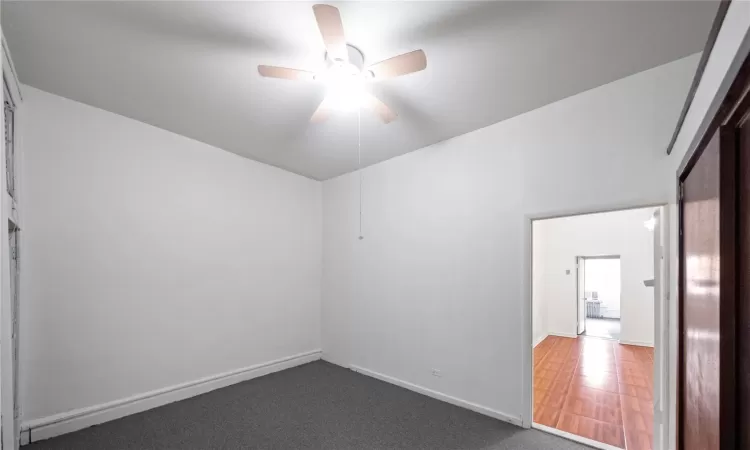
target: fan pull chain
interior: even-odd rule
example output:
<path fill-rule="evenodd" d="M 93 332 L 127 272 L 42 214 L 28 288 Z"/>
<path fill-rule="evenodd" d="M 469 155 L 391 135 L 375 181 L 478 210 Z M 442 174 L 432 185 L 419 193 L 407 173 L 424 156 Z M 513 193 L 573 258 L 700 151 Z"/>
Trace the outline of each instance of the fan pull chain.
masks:
<path fill-rule="evenodd" d="M 357 110 L 357 172 L 359 172 L 359 239 L 360 241 L 365 238 L 362 234 L 362 109 L 360 106 Z"/>

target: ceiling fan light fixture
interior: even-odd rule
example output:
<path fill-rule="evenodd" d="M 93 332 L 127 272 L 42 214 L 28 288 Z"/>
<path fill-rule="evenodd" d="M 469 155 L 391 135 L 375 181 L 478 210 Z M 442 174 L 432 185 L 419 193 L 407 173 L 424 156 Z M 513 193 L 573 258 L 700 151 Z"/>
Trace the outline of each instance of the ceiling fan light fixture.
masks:
<path fill-rule="evenodd" d="M 347 112 L 355 111 L 362 107 L 364 102 L 364 92 L 357 92 L 347 93 L 340 91 L 335 91 L 327 94 L 327 99 L 330 99 L 332 107 L 338 111 Z"/>
<path fill-rule="evenodd" d="M 334 108 L 340 111 L 354 111 L 363 106 L 365 91 L 363 82 L 355 80 L 347 80 L 346 82 L 327 84 L 326 98 Z"/>
<path fill-rule="evenodd" d="M 320 81 L 327 85 L 335 83 L 344 82 L 351 78 L 361 78 L 361 71 L 355 66 L 351 64 L 342 62 L 335 62 L 323 71 L 316 73 L 314 78 L 316 81 Z"/>
<path fill-rule="evenodd" d="M 426 69 L 426 57 L 423 50 L 417 50 L 396 56 L 367 67 L 364 64 L 364 54 L 356 47 L 347 43 L 339 10 L 332 5 L 317 4 L 312 7 L 326 50 L 324 57 L 327 67 L 322 72 L 314 73 L 302 70 L 262 65 L 258 66 L 260 76 L 293 80 L 314 80 L 326 86 L 326 96 L 312 115 L 311 123 L 319 123 L 328 119 L 332 108 L 347 111 L 356 110 L 363 107 L 372 110 L 386 125 L 397 118 L 397 114 L 381 101 L 365 89 L 365 83 L 403 76 Z"/>
<path fill-rule="evenodd" d="M 342 111 L 352 111 L 357 109 L 362 106 L 365 92 L 364 82 L 365 80 L 360 69 L 352 64 L 340 62 L 335 62 L 325 71 L 316 74 L 315 80 L 324 83 L 326 90 L 326 101 L 335 109 Z"/>

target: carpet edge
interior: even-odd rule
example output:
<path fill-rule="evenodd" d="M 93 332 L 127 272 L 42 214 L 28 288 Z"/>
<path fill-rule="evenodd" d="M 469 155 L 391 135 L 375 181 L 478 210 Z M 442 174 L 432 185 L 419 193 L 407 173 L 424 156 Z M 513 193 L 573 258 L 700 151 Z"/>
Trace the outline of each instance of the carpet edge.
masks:
<path fill-rule="evenodd" d="M 518 426 L 523 427 L 521 416 L 516 416 L 495 410 L 491 408 L 458 398 L 393 377 L 383 374 L 355 365 L 350 365 L 350 370 L 412 391 L 456 406 Z"/>

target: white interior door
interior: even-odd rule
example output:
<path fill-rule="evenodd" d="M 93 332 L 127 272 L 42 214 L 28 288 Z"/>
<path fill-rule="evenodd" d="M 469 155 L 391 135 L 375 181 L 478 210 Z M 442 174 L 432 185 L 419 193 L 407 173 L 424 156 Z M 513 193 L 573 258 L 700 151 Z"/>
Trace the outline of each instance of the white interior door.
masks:
<path fill-rule="evenodd" d="M 585 296 L 585 258 L 578 256 L 577 261 L 577 334 L 582 334 L 585 330 L 586 311 Z"/>
<path fill-rule="evenodd" d="M 666 226 L 663 208 L 659 207 L 655 212 L 653 216 L 655 220 L 653 232 L 654 236 L 654 277 L 653 281 L 654 301 L 654 323 L 655 327 L 654 340 L 654 438 L 653 448 L 657 450 L 668 448 L 665 439 L 668 439 L 666 427 L 668 426 L 666 408 L 667 404 L 666 399 L 667 390 L 665 370 L 668 366 L 668 307 L 665 276 L 666 272 L 664 254 L 664 246 Z"/>

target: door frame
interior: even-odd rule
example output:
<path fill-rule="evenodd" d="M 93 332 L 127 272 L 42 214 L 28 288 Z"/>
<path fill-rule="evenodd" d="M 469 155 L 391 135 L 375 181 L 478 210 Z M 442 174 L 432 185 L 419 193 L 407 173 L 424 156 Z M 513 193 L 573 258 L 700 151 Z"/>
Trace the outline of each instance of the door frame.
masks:
<path fill-rule="evenodd" d="M 660 208 L 654 212 L 655 226 L 653 230 L 654 244 L 654 276 L 652 285 L 654 293 L 654 319 L 656 326 L 654 332 L 654 362 L 653 379 L 655 390 L 658 384 L 658 396 L 653 396 L 655 414 L 653 422 L 654 448 L 665 450 L 669 449 L 669 433 L 670 411 L 669 402 L 671 385 L 669 378 L 671 367 L 670 316 L 669 312 L 671 308 L 669 294 L 669 257 L 668 253 L 669 239 L 669 216 L 667 208 Z"/>
<path fill-rule="evenodd" d="M 581 289 L 580 282 L 580 270 L 581 272 L 580 262 L 583 261 L 584 263 L 584 281 L 585 279 L 585 260 L 610 259 L 621 259 L 621 255 L 612 255 L 590 256 L 586 256 L 580 255 L 576 257 L 576 267 L 577 275 L 576 282 L 577 286 L 576 291 L 576 297 L 577 319 L 581 318 L 580 317 L 580 294 L 579 290 Z M 620 289 L 620 300 L 622 297 L 622 286 Z M 620 270 L 620 282 L 622 282 L 622 278 L 621 269 Z M 584 315 L 584 333 L 585 331 L 585 324 L 586 318 Z M 577 331 L 577 335 L 583 334 Z M 585 285 L 583 290 L 585 291 Z"/>
<path fill-rule="evenodd" d="M 684 242 L 684 218 L 683 183 L 715 134 L 720 132 L 720 254 L 721 276 L 719 286 L 722 296 L 720 314 L 720 334 L 722 338 L 720 358 L 720 421 L 721 448 L 734 449 L 737 444 L 738 429 L 737 424 L 737 380 L 736 325 L 737 300 L 739 293 L 738 264 L 736 250 L 738 243 L 738 231 L 736 225 L 738 213 L 737 193 L 738 187 L 737 150 L 734 146 L 734 129 L 739 123 L 750 104 L 750 54 L 748 54 L 714 116 L 695 147 L 685 154 L 676 174 L 678 219 L 678 274 L 677 307 L 678 346 L 677 357 L 676 435 L 677 448 L 684 448 L 684 410 L 682 402 L 685 385 L 684 336 L 684 301 L 685 267 L 681 262 L 685 259 Z"/>
<path fill-rule="evenodd" d="M 583 325 L 583 329 L 581 332 L 581 311 L 580 311 L 582 300 L 582 294 L 583 296 L 584 309 L 585 307 L 585 262 L 586 258 L 582 256 L 576 256 L 576 317 L 577 319 L 576 334 L 579 335 L 586 332 L 586 317 L 584 314 Z M 581 286 L 581 277 L 583 277 L 583 286 Z"/>
<path fill-rule="evenodd" d="M 562 436 L 568 439 L 597 448 L 607 449 L 611 448 L 605 444 L 541 425 L 533 424 L 533 417 L 533 308 L 533 221 L 542 220 L 635 209 L 652 208 L 660 208 L 667 212 L 668 204 L 657 202 L 655 203 L 617 203 L 597 208 L 583 208 L 544 213 L 525 214 L 523 220 L 523 257 L 524 277 L 525 281 L 522 286 L 525 303 L 523 310 L 523 320 L 525 328 L 523 339 L 525 343 L 522 355 L 522 362 L 523 382 L 522 386 L 523 412 L 520 418 L 523 428 L 537 428 L 543 431 Z M 670 301 L 669 286 L 665 286 L 664 306 L 668 311 Z M 664 423 L 668 423 L 670 411 L 666 408 L 661 416 Z M 669 365 L 667 363 L 662 371 L 662 376 L 667 378 Z M 668 343 L 663 343 L 663 351 L 668 353 Z M 668 227 L 668 215 L 664 214 L 665 227 Z M 665 254 L 668 254 L 668 242 L 665 242 Z M 668 280 L 669 269 L 667 267 L 665 276 Z M 669 401 L 670 392 L 666 392 L 666 396 Z M 657 328 L 663 324 L 654 324 Z"/>
<path fill-rule="evenodd" d="M 20 440 L 20 417 L 22 413 L 19 405 L 14 404 L 14 397 L 20 398 L 20 392 L 14 393 L 14 389 L 21 390 L 20 383 L 16 384 L 14 380 L 14 348 L 13 323 L 10 287 L 10 269 L 8 224 L 13 223 L 19 230 L 23 218 L 18 208 L 22 187 L 17 183 L 15 200 L 10 197 L 6 190 L 5 149 L 5 137 L 0 140 L 0 257 L 0 323 L 0 369 L 2 381 L 0 383 L 0 409 L 2 413 L 2 450 L 9 450 L 18 448 Z M 0 28 L 0 59 L 3 82 L 7 82 L 10 99 L 15 105 L 14 125 L 17 130 L 21 128 L 23 119 L 18 112 L 23 106 L 23 96 L 7 43 Z M 17 133 L 15 136 L 16 180 L 22 171 L 22 145 L 20 137 Z M 3 100 L 5 100 L 6 92 L 3 86 Z"/>

